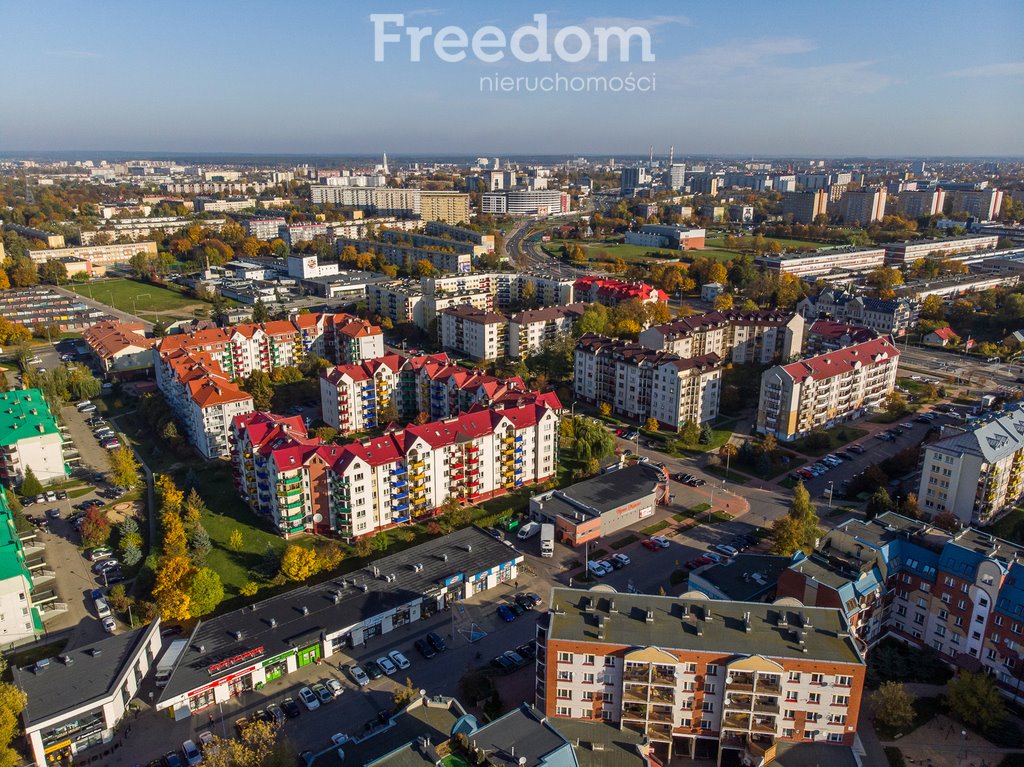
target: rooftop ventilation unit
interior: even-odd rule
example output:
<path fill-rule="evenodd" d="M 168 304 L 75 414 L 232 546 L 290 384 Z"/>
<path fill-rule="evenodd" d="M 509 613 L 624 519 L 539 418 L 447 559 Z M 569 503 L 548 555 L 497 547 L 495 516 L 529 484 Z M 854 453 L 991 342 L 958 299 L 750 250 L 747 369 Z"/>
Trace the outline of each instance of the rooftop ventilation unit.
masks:
<path fill-rule="evenodd" d="M 232 632 L 233 636 L 236 641 L 240 641 L 241 640 L 243 636 L 243 632 L 239 630 L 237 630 Z"/>

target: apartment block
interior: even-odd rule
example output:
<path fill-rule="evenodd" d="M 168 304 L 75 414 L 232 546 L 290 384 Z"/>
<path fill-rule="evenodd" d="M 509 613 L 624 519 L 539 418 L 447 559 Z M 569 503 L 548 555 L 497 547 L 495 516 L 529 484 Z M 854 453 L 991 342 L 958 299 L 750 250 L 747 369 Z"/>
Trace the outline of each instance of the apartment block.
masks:
<path fill-rule="evenodd" d="M 452 191 L 433 191 L 423 190 L 420 194 L 420 216 L 423 221 L 432 222 L 439 222 L 452 225 L 471 221 L 469 194 Z"/>
<path fill-rule="evenodd" d="M 635 299 L 646 303 L 667 302 L 669 298 L 665 292 L 646 283 L 640 282 L 627 282 L 612 278 L 605 278 L 593 276 L 586 276 L 576 280 L 574 288 L 575 301 L 582 302 L 600 303 L 607 306 L 614 306 L 624 301 Z"/>
<path fill-rule="evenodd" d="M 721 359 L 715 352 L 684 358 L 666 351 L 656 351 L 637 343 L 632 343 L 588 333 L 578 339 L 574 357 L 574 389 L 576 396 L 590 403 L 609 403 L 615 413 L 640 421 L 654 416 L 663 426 L 679 430 L 686 422 L 702 423 L 717 418 L 720 393 Z"/>
<path fill-rule="evenodd" d="M 13 515 L 4 492 L 0 492 L 0 630 L 7 646 L 35 641 L 44 631 L 40 609 L 33 601 L 42 594 L 32 594 L 37 581 L 41 582 L 54 576 L 53 571 L 42 569 L 43 562 L 38 559 L 34 561 L 32 551 L 27 552 L 25 545 L 18 533 Z"/>
<path fill-rule="evenodd" d="M 508 336 L 509 320 L 504 315 L 469 305 L 461 305 L 441 311 L 438 319 L 439 340 L 442 348 L 475 360 L 492 360 L 504 358 L 508 349 Z"/>
<path fill-rule="evenodd" d="M 158 340 L 154 338 L 147 338 L 144 334 L 144 325 L 140 323 L 125 323 L 112 320 L 99 323 L 83 332 L 82 339 L 96 357 L 105 373 L 124 373 L 128 371 L 150 368 L 154 365 L 151 350 Z"/>
<path fill-rule="evenodd" d="M 424 214 L 423 218 L 427 221 L 424 230 L 425 234 L 452 240 L 467 242 L 484 248 L 485 252 L 495 252 L 494 234 L 486 234 L 467 228 L 445 223 L 443 219 L 439 220 L 429 220 Z M 467 216 L 463 221 L 469 221 Z"/>
<path fill-rule="evenodd" d="M 570 197 L 568 193 L 557 190 L 536 190 L 519 189 L 500 191 L 484 192 L 481 197 L 480 212 L 488 214 L 522 216 L 563 214 L 570 212 Z"/>
<path fill-rule="evenodd" d="M 890 635 L 914 646 L 932 648 L 949 666 L 991 672 L 1002 694 L 1019 703 L 1024 699 L 1024 600 L 1019 584 L 1024 576 L 1024 548 L 969 527 L 954 533 L 890 512 L 869 521 L 851 520 L 828 532 L 811 555 L 796 554 L 794 563 L 778 579 L 778 597 L 794 598 L 808 605 L 824 605 L 841 608 L 860 646 L 867 652 L 881 639 Z"/>
<path fill-rule="evenodd" d="M 853 746 L 866 671 L 863 655 L 841 610 L 834 608 L 590 591 L 555 587 L 549 609 L 538 625 L 537 705 L 548 717 L 604 721 L 649 738 L 656 761 L 668 765 L 673 758 L 709 759 L 721 764 L 768 764 L 787 743 L 808 742 Z"/>
<path fill-rule="evenodd" d="M 388 216 L 421 216 L 422 190 L 384 187 L 359 187 L 311 184 L 310 189 L 312 204 L 332 204 L 340 206 L 357 208 L 377 215 Z M 458 223 L 464 219 L 457 221 L 446 221 L 446 223 Z"/>
<path fill-rule="evenodd" d="M 755 256 L 754 264 L 777 274 L 789 274 L 802 278 L 812 278 L 836 272 L 854 272 L 859 273 L 873 270 L 883 265 L 886 258 L 886 250 L 881 247 L 858 248 L 854 247 L 822 248 L 810 253 L 786 253 L 774 255 L 770 254 Z"/>
<path fill-rule="evenodd" d="M 886 300 L 855 295 L 846 290 L 835 288 L 823 289 L 817 296 L 807 296 L 797 304 L 796 310 L 807 321 L 826 319 L 867 327 L 879 334 L 901 337 L 913 326 L 916 320 L 916 306 L 912 300 L 905 298 Z"/>
<path fill-rule="evenodd" d="M 863 226 L 882 220 L 885 214 L 887 191 L 883 188 L 872 188 L 853 191 L 846 191 L 841 197 L 838 210 L 840 218 L 847 224 L 859 224 Z"/>
<path fill-rule="evenodd" d="M 989 415 L 963 429 L 949 427 L 938 441 L 925 445 L 918 499 L 928 514 L 954 513 L 963 525 L 985 526 L 1016 505 L 1024 495 L 1024 406 L 1016 405 Z"/>
<path fill-rule="evenodd" d="M 887 336 L 785 365 L 772 367 L 762 374 L 757 420 L 757 431 L 769 433 L 784 441 L 790 441 L 818 428 L 827 428 L 864 415 L 869 411 L 879 409 L 895 385 L 899 352 Z"/>
<path fill-rule="evenodd" d="M 271 241 L 279 237 L 279 228 L 286 225 L 286 219 L 282 217 L 271 217 L 247 216 L 240 220 L 247 236 L 266 241 Z"/>
<path fill-rule="evenodd" d="M 820 215 L 827 215 L 828 195 L 825 189 L 820 188 L 813 191 L 783 193 L 782 212 L 784 218 L 791 219 L 794 223 L 811 224 Z"/>
<path fill-rule="evenodd" d="M 255 504 L 250 491 L 248 501 L 256 512 L 273 514 L 283 535 L 301 532 L 333 533 L 351 540 L 400 524 L 434 517 L 447 500 L 474 503 L 550 478 L 556 473 L 558 417 L 556 410 L 540 404 L 503 409 L 480 409 L 448 419 L 407 427 L 380 437 L 342 445 L 324 445 L 301 435 L 275 438 L 261 450 L 254 449 L 259 439 L 244 434 L 252 419 L 236 418 L 232 431 L 235 485 L 248 487 L 250 472 L 255 474 L 257 492 Z M 261 475 L 264 479 L 264 497 L 259 494 Z M 261 422 L 260 434 L 268 428 Z"/>
<path fill-rule="evenodd" d="M 538 352 L 544 344 L 570 333 L 575 323 L 583 314 L 586 308 L 586 304 L 579 303 L 562 306 L 549 306 L 545 308 L 524 311 L 509 316 L 507 336 L 508 340 L 507 355 L 512 358 L 520 359 Z"/>
<path fill-rule="evenodd" d="M 981 221 L 989 221 L 997 219 L 1002 209 L 1003 192 L 996 189 L 983 189 L 979 190 L 950 190 L 949 195 L 953 212 L 964 212 Z"/>
<path fill-rule="evenodd" d="M 410 245 L 417 248 L 445 251 L 461 254 L 468 254 L 475 258 L 487 252 L 485 245 L 476 243 L 466 239 L 457 239 L 413 232 L 382 229 L 377 237 L 380 241 L 398 244 Z"/>
<path fill-rule="evenodd" d="M 252 412 L 254 408 L 252 396 L 238 387 L 209 352 L 195 351 L 179 348 L 162 352 L 156 347 L 154 355 L 157 384 L 166 401 L 184 427 L 190 443 L 207 459 L 227 457 L 230 451 L 229 442 L 230 424 L 236 416 Z"/>
<path fill-rule="evenodd" d="M 335 237 L 335 245 L 339 253 L 347 246 L 353 246 L 358 253 L 373 252 L 382 256 L 390 263 L 410 272 L 416 261 L 427 260 L 440 271 L 462 273 L 471 271 L 473 258 L 472 253 L 460 253 L 434 249 L 395 244 L 377 240 L 359 239 L 347 237 Z"/>
<path fill-rule="evenodd" d="M 104 245 L 88 245 L 68 247 L 56 249 L 30 250 L 29 255 L 35 263 L 41 264 L 51 260 L 57 260 L 67 257 L 83 260 L 95 265 L 128 264 L 132 257 L 141 252 L 149 256 L 157 256 L 157 246 L 156 242 L 143 241 L 135 243 L 124 243 Z"/>
<path fill-rule="evenodd" d="M 63 437 L 41 391 L 36 389 L 0 391 L 0 480 L 9 487 L 18 486 L 30 467 L 38 480 L 44 484 L 65 479 L 68 472 L 63 453 Z"/>
<path fill-rule="evenodd" d="M 964 236 L 938 239 L 915 240 L 885 244 L 886 264 L 894 266 L 909 265 L 921 258 L 944 258 L 996 249 L 999 237 L 995 235 L 968 235 Z"/>
<path fill-rule="evenodd" d="M 663 350 L 685 358 L 714 353 L 722 359 L 739 364 L 767 364 L 788 359 L 799 353 L 803 339 L 804 319 L 798 314 L 774 310 L 760 310 L 752 311 L 731 309 L 714 311 L 677 320 L 648 328 L 639 334 L 638 341 L 647 348 L 657 351 Z"/>
<path fill-rule="evenodd" d="M 943 214 L 945 199 L 945 192 L 940 188 L 925 190 L 913 190 L 903 191 L 899 193 L 896 205 L 896 212 L 910 219 L 935 216 Z"/>

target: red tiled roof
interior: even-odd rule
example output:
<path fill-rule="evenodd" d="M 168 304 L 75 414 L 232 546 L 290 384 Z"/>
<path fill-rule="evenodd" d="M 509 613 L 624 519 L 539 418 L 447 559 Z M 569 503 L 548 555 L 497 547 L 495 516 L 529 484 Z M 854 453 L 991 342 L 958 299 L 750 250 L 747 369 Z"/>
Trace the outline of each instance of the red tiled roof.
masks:
<path fill-rule="evenodd" d="M 946 326 L 948 327 L 939 328 L 932 331 L 932 333 L 944 341 L 950 341 L 958 338 L 957 334 L 951 329 L 953 328 Z"/>
<path fill-rule="evenodd" d="M 822 380 L 851 371 L 858 366 L 870 364 L 888 360 L 897 361 L 900 353 L 888 336 L 862 343 L 786 365 L 782 367 L 795 381 L 800 382 L 807 379 Z"/>
<path fill-rule="evenodd" d="M 120 352 L 131 347 L 137 347 L 141 349 L 151 348 L 157 343 L 156 339 L 146 337 L 142 334 L 145 326 L 140 323 L 123 323 L 115 321 L 104 321 L 84 331 L 82 336 L 87 345 L 102 359 L 108 359 Z"/>

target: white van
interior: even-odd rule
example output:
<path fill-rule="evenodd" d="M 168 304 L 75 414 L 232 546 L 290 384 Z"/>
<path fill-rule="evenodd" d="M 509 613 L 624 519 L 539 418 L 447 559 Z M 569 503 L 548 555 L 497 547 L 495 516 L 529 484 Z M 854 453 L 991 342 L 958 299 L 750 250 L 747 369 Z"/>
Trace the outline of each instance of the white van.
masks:
<path fill-rule="evenodd" d="M 96 608 L 97 614 L 100 619 L 106 618 L 111 616 L 111 612 L 104 598 L 97 598 L 94 603 Z"/>

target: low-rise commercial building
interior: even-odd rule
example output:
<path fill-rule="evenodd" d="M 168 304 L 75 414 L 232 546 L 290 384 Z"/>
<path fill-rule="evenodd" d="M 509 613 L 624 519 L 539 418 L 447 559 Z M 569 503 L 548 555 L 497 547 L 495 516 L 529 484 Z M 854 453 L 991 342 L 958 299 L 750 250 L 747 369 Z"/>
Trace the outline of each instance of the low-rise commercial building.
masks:
<path fill-rule="evenodd" d="M 43 484 L 65 479 L 68 472 L 63 453 L 63 437 L 41 391 L 36 389 L 0 391 L 0 481 L 11 487 L 19 485 L 29 468 Z"/>
<path fill-rule="evenodd" d="M 648 328 L 639 334 L 638 342 L 654 351 L 664 350 L 685 358 L 714 353 L 723 359 L 739 364 L 766 364 L 791 358 L 799 352 L 803 340 L 804 320 L 799 314 L 776 310 L 754 310 L 728 309 L 683 318 Z"/>
<path fill-rule="evenodd" d="M 578 302 L 594 302 L 609 306 L 615 306 L 623 301 L 635 299 L 646 303 L 667 302 L 669 298 L 665 292 L 646 283 L 640 282 L 627 282 L 612 278 L 605 278 L 593 276 L 586 276 L 576 280 L 574 288 L 574 300 Z"/>
<path fill-rule="evenodd" d="M 966 235 L 966 236 L 937 239 L 916 240 L 888 243 L 884 247 L 886 264 L 894 266 L 909 265 L 920 258 L 947 258 L 961 254 L 993 250 L 997 247 L 999 237 L 995 235 Z"/>
<path fill-rule="evenodd" d="M 871 410 L 879 409 L 895 387 L 899 352 L 887 336 L 785 365 L 772 367 L 763 373 L 757 415 L 757 431 L 770 433 L 780 440 L 790 441 L 818 428 L 825 428 L 862 416 Z"/>
<path fill-rule="evenodd" d="M 772 761 L 780 744 L 806 741 L 847 746 L 854 743 L 866 669 L 864 659 L 842 612 L 837 609 L 555 588 L 546 618 L 538 625 L 537 706 L 558 725 L 559 718 L 604 720 L 647 736 L 658 763 L 669 764 L 673 757 L 713 759 L 720 764 L 765 763 Z"/>
<path fill-rule="evenodd" d="M 705 239 L 706 231 L 702 228 L 692 228 L 675 225 L 662 225 L 648 224 L 643 226 L 637 231 L 627 231 L 625 235 L 625 243 L 647 247 L 666 248 L 681 250 L 703 249 L 705 245 Z"/>
<path fill-rule="evenodd" d="M 114 741 L 116 726 L 124 719 L 131 701 L 137 694 L 161 647 L 160 620 L 156 619 L 142 628 L 124 632 L 95 643 L 66 650 L 58 657 L 39 660 L 28 668 L 13 668 L 14 684 L 25 692 L 27 701 L 21 718 L 34 763 L 38 765 L 67 764 L 88 757 L 89 749 Z"/>
<path fill-rule="evenodd" d="M 103 320 L 113 320 L 112 316 L 87 304 L 76 297 L 71 297 L 52 288 L 44 286 L 36 286 L 31 288 L 11 289 L 0 292 L 0 316 L 29 329 L 38 326 L 57 328 L 62 332 L 74 332 L 83 330 Z"/>
<path fill-rule="evenodd" d="M 835 271 L 854 272 L 867 272 L 884 265 L 886 258 L 886 250 L 881 247 L 858 248 L 854 247 L 823 248 L 810 253 L 786 253 L 774 255 L 770 254 L 757 256 L 754 261 L 756 265 L 778 274 L 790 274 L 800 278 L 818 277 Z"/>
<path fill-rule="evenodd" d="M 314 586 L 304 586 L 207 621 L 199 622 L 157 703 L 156 710 L 170 710 L 179 719 L 229 700 L 322 659 L 328 659 L 349 648 L 363 646 L 470 597 L 516 579 L 523 555 L 473 526 L 376 560 L 368 567 Z"/>
<path fill-rule="evenodd" d="M 684 357 L 664 351 L 654 351 L 642 345 L 587 333 L 578 339 L 574 355 L 574 391 L 577 397 L 594 404 L 609 403 L 614 412 L 641 422 L 652 417 L 667 428 L 680 429 L 688 422 L 701 423 L 717 418 L 720 394 L 721 358 L 715 353 Z"/>
<path fill-rule="evenodd" d="M 533 521 L 554 524 L 558 541 L 568 546 L 575 547 L 601 539 L 652 516 L 657 506 L 668 502 L 669 485 L 666 471 L 650 463 L 639 462 L 626 466 L 615 466 L 594 477 L 559 490 L 546 491 L 530 499 L 530 516 Z"/>

